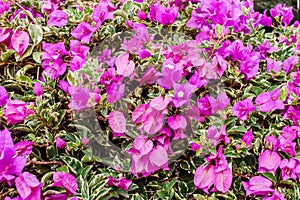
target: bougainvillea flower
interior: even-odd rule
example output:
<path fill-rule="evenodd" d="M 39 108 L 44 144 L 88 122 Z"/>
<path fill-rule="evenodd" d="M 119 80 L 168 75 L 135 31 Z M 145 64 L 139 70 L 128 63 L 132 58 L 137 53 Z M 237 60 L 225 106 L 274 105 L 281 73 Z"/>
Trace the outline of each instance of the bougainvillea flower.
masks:
<path fill-rule="evenodd" d="M 177 116 L 172 116 L 168 117 L 168 124 L 173 130 L 184 129 L 187 127 L 187 121 L 185 117 L 181 115 L 175 115 Z"/>
<path fill-rule="evenodd" d="M 45 70 L 43 71 L 43 75 L 44 74 L 53 79 L 53 80 L 57 79 L 57 78 L 65 73 L 67 69 L 67 64 L 63 62 L 64 61 L 60 58 L 53 62 L 52 62 L 49 60 L 43 61 L 42 66 Z M 49 62 L 47 65 L 46 62 L 49 61 Z"/>
<path fill-rule="evenodd" d="M 267 72 L 271 72 L 271 70 L 275 72 L 279 72 L 280 70 L 281 61 L 274 61 L 274 60 L 270 58 L 266 58 L 267 63 L 267 67 L 266 68 Z"/>
<path fill-rule="evenodd" d="M 281 162 L 279 168 L 280 166 L 282 177 L 282 179 L 285 180 L 292 178 L 293 179 L 297 178 L 295 169 L 298 164 L 296 160 L 293 158 L 288 159 L 290 160 L 286 159 L 283 159 Z"/>
<path fill-rule="evenodd" d="M 11 133 L 6 129 L 2 131 L 0 131 L 0 182 L 6 180 L 7 182 L 10 186 L 13 184 L 13 180 L 22 173 L 26 163 L 26 158 L 24 158 L 20 156 L 15 156 L 16 152 L 11 135 Z"/>
<path fill-rule="evenodd" d="M 219 111 L 222 111 L 227 108 L 230 103 L 230 99 L 227 97 L 226 92 L 221 92 L 216 99 L 214 97 L 210 96 L 208 96 L 209 100 L 212 110 L 212 114 L 214 114 Z"/>
<path fill-rule="evenodd" d="M 43 183 L 40 183 L 37 178 L 33 175 L 27 172 L 25 172 L 20 175 L 15 180 L 16 187 L 19 194 L 23 200 L 32 200 L 30 199 L 40 200 L 41 198 L 41 189 L 43 185 Z"/>
<path fill-rule="evenodd" d="M 156 82 L 159 77 L 159 75 L 157 71 L 155 70 L 153 66 L 149 66 L 151 67 L 148 67 L 146 71 L 142 77 L 139 81 L 140 82 L 140 86 L 144 85 L 145 84 L 152 84 Z"/>
<path fill-rule="evenodd" d="M 143 124 L 143 130 L 147 132 L 149 134 L 154 134 L 161 130 L 164 124 L 164 115 L 165 117 L 164 111 L 154 110 L 156 109 L 150 109 L 150 111 L 146 114 L 144 123 Z"/>
<path fill-rule="evenodd" d="M 69 104 L 69 107 L 76 110 L 82 110 L 88 108 L 89 108 L 90 92 L 88 89 L 80 87 L 74 86 L 72 86 L 68 88 L 68 90 L 71 96 L 71 100 Z"/>
<path fill-rule="evenodd" d="M 209 95 L 207 95 L 197 100 L 197 104 L 200 109 L 200 113 L 205 116 L 210 116 L 212 113 L 212 109 L 211 104 L 209 99 L 210 99 Z"/>
<path fill-rule="evenodd" d="M 298 125 L 298 120 L 300 120 L 300 111 L 295 109 L 293 106 L 288 106 L 288 108 L 285 113 L 283 117 L 283 119 L 288 119 L 292 120 L 295 125 Z"/>
<path fill-rule="evenodd" d="M 222 151 L 223 151 L 221 146 L 216 153 L 218 154 L 215 154 L 211 153 L 209 157 L 205 159 L 209 163 L 205 168 L 203 163 L 196 171 L 194 178 L 194 183 L 196 187 L 201 189 L 207 193 L 209 193 L 208 190 L 212 184 L 214 184 L 214 188 L 211 192 L 219 191 L 223 193 L 226 193 L 229 189 L 231 185 L 232 181 L 232 170 L 229 168 L 228 163 L 225 156 Z"/>
<path fill-rule="evenodd" d="M 196 89 L 195 86 L 190 84 L 191 83 L 181 84 L 176 84 L 176 82 L 173 86 L 174 88 L 174 92 L 175 94 L 172 102 L 177 108 L 182 106 L 185 105 L 189 105 L 189 103 L 195 89 Z"/>
<path fill-rule="evenodd" d="M 221 77 L 224 73 L 227 68 L 227 61 L 221 56 L 220 56 L 217 52 L 215 56 L 214 56 L 212 61 L 214 66 L 215 66 L 216 71 L 219 76 Z"/>
<path fill-rule="evenodd" d="M 93 21 L 96 22 L 96 27 L 99 28 L 105 20 L 109 19 L 113 19 L 113 15 L 109 12 L 107 6 L 101 1 L 96 8 L 95 8 L 93 13 L 92 16 Z"/>
<path fill-rule="evenodd" d="M 172 100 L 173 99 L 169 96 L 167 96 L 164 98 L 160 96 L 157 97 L 151 100 L 150 105 L 150 107 L 156 110 L 165 110 L 169 104 Z"/>
<path fill-rule="evenodd" d="M 16 124 L 24 121 L 27 116 L 33 114 L 34 112 L 29 106 L 32 104 L 30 103 L 26 103 L 20 100 L 12 100 L 8 101 L 4 108 L 4 117 L 7 121 L 8 124 Z"/>
<path fill-rule="evenodd" d="M 31 154 L 33 148 L 32 144 L 33 146 L 33 142 L 31 141 L 20 141 L 22 142 L 18 142 L 17 145 L 16 143 L 14 147 L 16 152 L 18 156 L 27 156 Z"/>
<path fill-rule="evenodd" d="M 158 79 L 157 81 L 160 86 L 165 89 L 171 89 L 173 85 L 181 79 L 181 71 L 177 65 L 172 62 L 174 61 L 167 60 L 163 63 L 162 72 L 162 78 Z"/>
<path fill-rule="evenodd" d="M 64 92 L 69 93 L 69 91 L 68 90 L 70 86 L 71 88 L 71 86 L 68 82 L 63 80 L 59 80 L 59 86 Z"/>
<path fill-rule="evenodd" d="M 112 111 L 108 116 L 108 120 L 110 127 L 115 135 L 123 135 L 125 133 L 126 129 L 126 120 L 122 112 L 116 111 Z"/>
<path fill-rule="evenodd" d="M 275 173 L 280 164 L 281 159 L 279 155 L 276 151 L 266 150 L 262 153 L 261 153 L 258 159 L 259 167 L 258 172 L 271 172 Z"/>
<path fill-rule="evenodd" d="M 131 60 L 129 58 L 129 53 L 125 52 L 123 53 L 117 57 L 115 63 L 117 71 L 117 74 L 126 77 L 130 76 L 133 72 L 135 68 L 135 63 Z"/>
<path fill-rule="evenodd" d="M 52 60 L 50 59 L 56 60 L 60 58 L 65 55 L 68 55 L 68 51 L 65 48 L 64 42 L 55 43 L 55 44 L 43 42 L 42 45 L 43 52 L 42 55 L 42 59 L 44 60 L 48 60 L 46 59 Z"/>
<path fill-rule="evenodd" d="M 150 6 L 150 12 L 148 16 L 148 18 L 152 21 L 157 21 L 162 24 L 165 25 L 169 24 L 173 24 L 178 14 L 178 7 L 167 8 L 167 7 L 161 5 L 159 1 L 158 3 L 155 4 Z"/>
<path fill-rule="evenodd" d="M 128 191 L 129 188 L 132 183 L 132 180 L 128 180 L 123 177 L 117 179 L 112 177 L 108 177 L 108 181 L 107 184 L 111 186 L 115 186 L 123 189 L 127 191 Z"/>
<path fill-rule="evenodd" d="M 82 58 L 78 56 L 74 56 L 71 60 L 70 63 L 70 70 L 73 72 L 78 70 L 82 68 L 84 63 L 86 62 L 82 59 Z"/>
<path fill-rule="evenodd" d="M 253 138 L 253 134 L 251 130 L 249 131 L 248 131 L 244 134 L 242 138 L 242 142 L 244 142 L 245 143 L 247 148 L 250 148 L 251 147 L 251 143 L 252 143 L 254 136 Z"/>
<path fill-rule="evenodd" d="M 87 53 L 89 52 L 90 48 L 87 46 L 82 45 L 78 40 L 71 40 L 70 43 L 70 51 L 71 55 L 75 56 L 79 56 L 80 57 L 84 60 L 86 60 Z"/>
<path fill-rule="evenodd" d="M 10 10 L 10 2 L 8 1 L 0 0 L 0 15 L 1 15 L 5 12 L 9 12 Z"/>
<path fill-rule="evenodd" d="M 248 196 L 252 194 L 255 195 L 259 195 L 263 196 L 267 195 L 272 192 L 274 192 L 274 189 L 270 188 L 272 187 L 272 182 L 266 178 L 265 178 L 261 176 L 255 176 L 251 178 L 250 178 L 249 182 L 242 181 L 242 184 L 244 188 L 246 191 L 246 195 Z"/>
<path fill-rule="evenodd" d="M 255 102 L 259 107 L 261 112 L 266 112 L 278 109 L 282 110 L 283 108 L 284 110 L 284 104 L 280 99 L 279 101 L 280 91 L 278 88 L 270 92 L 264 92 L 260 94 L 256 97 Z"/>
<path fill-rule="evenodd" d="M 145 20 L 147 17 L 148 16 L 144 13 L 146 12 L 144 12 L 140 10 L 139 10 L 137 14 L 137 15 L 140 21 L 141 20 Z"/>
<path fill-rule="evenodd" d="M 41 8 L 41 12 L 44 13 L 46 13 L 51 14 L 53 11 L 58 10 L 60 1 L 52 0 L 46 0 L 43 4 Z"/>
<path fill-rule="evenodd" d="M 92 35 L 97 29 L 98 28 L 94 27 L 90 24 L 86 22 L 81 22 L 75 29 L 71 31 L 71 35 L 75 38 L 84 42 L 88 44 L 90 43 Z"/>
<path fill-rule="evenodd" d="M 7 100 L 8 100 L 9 96 L 6 90 L 3 86 L 0 86 L 0 106 L 4 106 L 2 105 L 6 104 Z"/>
<path fill-rule="evenodd" d="M 272 196 L 266 196 L 261 199 L 263 200 L 286 200 L 284 196 L 284 194 L 282 194 L 275 190 Z"/>
<path fill-rule="evenodd" d="M 60 187 L 65 188 L 68 194 L 75 194 L 78 192 L 76 192 L 78 188 L 78 184 L 76 178 L 72 175 L 68 173 L 64 172 L 54 172 L 53 177 L 54 182 L 53 186 L 57 186 Z"/>
<path fill-rule="evenodd" d="M 247 55 L 245 58 L 246 59 L 241 60 L 240 65 L 240 71 L 245 75 L 245 79 L 248 80 L 254 78 L 258 71 L 259 67 L 260 58 L 260 54 L 256 52 L 252 52 L 252 53 Z"/>
<path fill-rule="evenodd" d="M 295 152 L 296 142 L 291 142 L 293 141 L 288 140 L 278 137 L 278 144 L 279 142 L 278 147 L 279 149 L 284 152 L 291 155 L 292 156 L 296 156 L 296 150 Z"/>
<path fill-rule="evenodd" d="M 10 44 L 15 51 L 21 56 L 23 55 L 23 54 L 27 49 L 29 45 L 29 36 L 27 32 L 21 30 L 17 30 L 12 34 L 11 39 L 11 44 Z"/>
<path fill-rule="evenodd" d="M 271 16 L 275 18 L 279 16 L 282 17 L 282 21 L 286 26 L 289 25 L 293 18 L 294 17 L 293 12 L 293 7 L 286 7 L 284 4 L 284 6 L 281 4 L 277 4 L 274 8 L 270 9 L 270 12 Z"/>
<path fill-rule="evenodd" d="M 67 143 L 59 137 L 55 137 L 56 147 L 59 149 L 65 148 L 67 145 Z"/>
<path fill-rule="evenodd" d="M 197 169 L 194 176 L 194 183 L 196 188 L 201 189 L 208 194 L 209 194 L 208 189 L 213 185 L 215 177 L 214 166 L 210 165 L 204 167 L 204 163 L 197 168 Z"/>
<path fill-rule="evenodd" d="M 68 15 L 62 10 L 56 10 L 52 12 L 49 16 L 50 17 L 47 23 L 47 26 L 55 26 L 60 27 L 65 26 L 68 22 Z"/>
<path fill-rule="evenodd" d="M 33 89 L 36 96 L 40 96 L 43 95 L 43 89 L 40 83 L 36 82 L 34 85 L 34 88 Z"/>
<path fill-rule="evenodd" d="M 141 135 L 137 137 L 136 136 L 133 146 L 133 148 L 127 151 L 128 153 L 132 155 L 132 160 L 131 169 L 132 173 L 136 176 L 140 173 L 145 177 L 158 170 L 162 168 L 163 169 L 168 169 L 168 155 L 166 150 L 161 146 L 156 146 L 155 148 L 152 141 L 147 139 L 145 135 Z"/>
<path fill-rule="evenodd" d="M 219 132 L 215 126 L 212 126 L 209 128 L 208 129 L 206 136 L 207 139 L 211 139 L 212 140 L 214 145 L 216 146 L 220 141 L 224 141 L 225 144 L 229 144 L 230 142 L 230 140 L 226 133 L 226 127 L 227 126 L 223 125 L 220 130 Z"/>
<path fill-rule="evenodd" d="M 284 72 L 288 74 L 298 62 L 299 57 L 297 56 L 292 56 L 288 58 L 283 62 L 282 67 L 284 71 Z"/>
<path fill-rule="evenodd" d="M 111 105 L 112 104 L 116 101 L 120 100 L 124 95 L 125 89 L 125 84 L 122 84 L 118 82 L 114 82 L 109 86 L 111 87 L 106 88 L 106 89 L 108 96 L 108 101 Z"/>
<path fill-rule="evenodd" d="M 248 114 L 252 111 L 256 110 L 256 108 L 253 104 L 250 98 L 246 98 L 245 100 L 239 101 L 232 107 L 232 114 L 236 116 L 241 120 L 247 120 L 248 116 Z"/>
<path fill-rule="evenodd" d="M 108 66 L 113 67 L 115 63 L 115 59 L 111 54 L 111 49 L 105 49 L 107 50 L 103 50 L 98 58 L 99 61 L 101 62 L 105 62 Z"/>

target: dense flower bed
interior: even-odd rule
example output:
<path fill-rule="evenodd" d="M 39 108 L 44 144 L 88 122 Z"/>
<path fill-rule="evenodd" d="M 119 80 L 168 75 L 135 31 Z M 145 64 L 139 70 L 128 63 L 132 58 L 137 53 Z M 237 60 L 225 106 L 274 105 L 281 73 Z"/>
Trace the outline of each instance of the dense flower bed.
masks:
<path fill-rule="evenodd" d="M 299 154 L 300 112 L 299 101 L 300 91 L 299 50 L 299 21 L 293 21 L 293 8 L 280 4 L 263 13 L 255 12 L 252 0 L 204 0 L 127 0 L 75 1 L 71 0 L 19 1 L 0 0 L 0 53 L 0 199 L 32 200 L 45 199 L 199 199 L 299 199 L 300 161 Z"/>

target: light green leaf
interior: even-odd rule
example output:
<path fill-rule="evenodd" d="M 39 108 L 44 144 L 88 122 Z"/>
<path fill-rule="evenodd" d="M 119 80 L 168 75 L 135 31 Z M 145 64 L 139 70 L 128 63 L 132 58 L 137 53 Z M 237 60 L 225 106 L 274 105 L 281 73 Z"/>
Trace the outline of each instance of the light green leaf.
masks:
<path fill-rule="evenodd" d="M 42 41 L 43 37 L 43 32 L 42 28 L 38 25 L 34 24 L 30 24 L 29 27 L 29 34 L 35 45 L 39 44 Z"/>

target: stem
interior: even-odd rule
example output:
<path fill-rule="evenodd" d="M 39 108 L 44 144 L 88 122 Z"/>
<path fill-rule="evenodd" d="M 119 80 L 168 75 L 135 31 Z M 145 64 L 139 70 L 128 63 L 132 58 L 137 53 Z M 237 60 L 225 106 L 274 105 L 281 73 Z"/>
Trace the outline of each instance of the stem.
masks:
<path fill-rule="evenodd" d="M 27 166 L 35 164 L 36 165 L 65 165 L 61 162 L 57 161 L 30 161 L 25 165 Z"/>

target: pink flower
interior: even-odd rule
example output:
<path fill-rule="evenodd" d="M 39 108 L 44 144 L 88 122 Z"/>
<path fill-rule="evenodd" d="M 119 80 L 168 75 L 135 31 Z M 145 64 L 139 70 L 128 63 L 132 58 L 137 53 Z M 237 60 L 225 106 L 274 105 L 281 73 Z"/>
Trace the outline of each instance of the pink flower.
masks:
<path fill-rule="evenodd" d="M 11 2 L 7 1 L 0 0 L 0 15 L 1 15 L 5 12 L 9 12 L 10 10 L 10 3 Z"/>
<path fill-rule="evenodd" d="M 71 31 L 71 35 L 75 38 L 84 42 L 88 44 L 90 43 L 92 35 L 96 30 L 96 27 L 91 27 L 93 26 L 86 22 L 81 22 L 75 29 Z"/>
<path fill-rule="evenodd" d="M 141 20 L 145 20 L 147 18 L 147 14 L 146 16 L 145 12 L 139 10 L 137 15 L 140 21 Z"/>
<path fill-rule="evenodd" d="M 232 107 L 232 111 L 233 115 L 237 116 L 240 120 L 247 120 L 249 112 L 256 110 L 256 108 L 251 101 L 251 99 L 249 98 L 244 99 L 246 100 L 239 101 Z"/>
<path fill-rule="evenodd" d="M 17 188 L 19 194 L 23 200 L 32 200 L 32 199 L 36 200 L 40 200 L 41 198 L 41 188 L 43 185 L 43 183 L 40 183 L 37 178 L 33 175 L 27 172 L 25 172 L 15 179 L 16 188 Z"/>
<path fill-rule="evenodd" d="M 47 23 L 47 26 L 56 26 L 60 27 L 65 26 L 68 22 L 68 16 L 64 11 L 60 10 L 56 10 L 52 12 L 49 16 L 50 17 Z"/>
<path fill-rule="evenodd" d="M 259 195 L 263 196 L 267 195 L 272 192 L 274 192 L 274 189 L 270 188 L 272 187 L 272 182 L 269 180 L 261 176 L 255 176 L 251 178 L 250 178 L 249 182 L 242 181 L 242 184 L 244 188 L 246 191 L 246 195 L 248 196 L 252 194 L 255 195 Z"/>
<path fill-rule="evenodd" d="M 282 194 L 275 190 L 272 196 L 266 196 L 261 200 L 286 200 L 284 196 L 284 194 Z"/>
<path fill-rule="evenodd" d="M 72 175 L 68 173 L 64 172 L 54 172 L 53 177 L 54 182 L 53 186 L 56 186 L 64 188 L 66 191 L 65 193 L 61 194 L 60 195 L 64 196 L 66 200 L 70 195 L 75 194 L 77 194 L 78 184 L 76 178 Z M 48 198 L 53 199 L 51 196 Z"/>
<path fill-rule="evenodd" d="M 209 165 L 205 167 L 204 168 L 204 163 L 197 168 L 197 169 L 194 176 L 194 181 L 195 187 L 201 189 L 208 194 L 208 189 L 213 185 L 215 177 L 214 167 L 213 165 Z"/>
<path fill-rule="evenodd" d="M 59 137 L 55 137 L 56 145 L 57 148 L 60 149 L 61 149 L 67 146 L 67 143 Z"/>
<path fill-rule="evenodd" d="M 86 60 L 87 53 L 88 53 L 90 48 L 87 46 L 82 45 L 78 40 L 71 40 L 70 43 L 70 51 L 71 55 L 76 56 L 78 56 L 82 58 L 82 60 Z"/>
<path fill-rule="evenodd" d="M 95 23 L 96 21 L 96 27 L 99 28 L 105 20 L 109 19 L 113 19 L 113 15 L 108 11 L 107 5 L 104 4 L 102 0 L 95 9 L 92 15 L 92 18 Z"/>
<path fill-rule="evenodd" d="M 3 86 L 0 86 L 0 106 L 4 106 L 2 105 L 6 104 L 7 100 L 8 100 L 9 96 L 6 90 Z"/>
<path fill-rule="evenodd" d="M 43 93 L 43 89 L 40 83 L 36 82 L 34 85 L 34 88 L 33 89 L 36 96 L 41 96 Z"/>
<path fill-rule="evenodd" d="M 247 148 L 250 148 L 251 146 L 252 141 L 253 139 L 253 135 L 252 131 L 247 131 L 242 138 L 242 142 L 244 142 L 245 143 Z"/>
<path fill-rule="evenodd" d="M 16 156 L 16 151 L 11 134 L 6 128 L 5 130 L 1 131 L 0 132 L 0 179 L 0 183 L 5 180 L 7 181 L 9 185 L 13 185 L 13 181 L 16 177 L 17 176 L 21 174 L 25 166 L 26 162 L 26 158 L 24 158 L 20 156 Z"/>
<path fill-rule="evenodd" d="M 19 143 L 15 144 L 15 149 L 18 156 L 27 156 L 31 154 L 33 148 L 32 144 L 33 146 L 33 142 L 29 141 L 20 141 L 22 142 L 17 142 Z"/>
<path fill-rule="evenodd" d="M 259 167 L 258 172 L 271 172 L 275 173 L 280 164 L 281 159 L 279 155 L 276 151 L 266 150 L 261 154 L 260 155 L 258 159 Z"/>
<path fill-rule="evenodd" d="M 123 177 L 122 177 L 118 179 L 112 177 L 108 177 L 108 181 L 107 184 L 111 186 L 115 186 L 123 189 L 127 191 L 128 191 L 129 188 L 132 182 L 132 180 L 128 180 Z"/>
<path fill-rule="evenodd" d="M 114 137 L 119 136 L 123 136 L 126 130 L 126 120 L 123 114 L 124 113 L 122 113 L 118 111 L 111 111 L 108 117 L 108 121 L 111 128 L 114 134 Z"/>
<path fill-rule="evenodd" d="M 207 159 L 206 157 L 207 162 L 209 162 L 207 166 L 205 168 L 204 164 L 200 165 L 196 171 L 195 174 L 194 179 L 194 183 L 196 187 L 197 188 L 202 189 L 204 192 L 209 193 L 208 189 L 214 184 L 214 188 L 213 188 L 212 192 L 219 191 L 223 193 L 226 193 L 229 189 L 231 185 L 232 181 L 232 171 L 229 167 L 226 158 L 222 152 L 222 147 L 220 147 L 216 155 L 215 154 L 211 154 Z"/>
<path fill-rule="evenodd" d="M 295 168 L 296 170 L 297 165 L 298 165 L 297 161 L 293 158 L 288 159 L 290 160 L 286 159 L 283 159 L 281 162 L 279 168 L 280 166 L 282 176 L 282 180 L 286 180 L 291 178 L 293 179 L 297 178 Z"/>
<path fill-rule="evenodd" d="M 163 169 L 168 169 L 168 155 L 166 150 L 161 146 L 157 146 L 155 147 L 152 141 L 147 139 L 147 137 L 143 135 L 139 135 L 141 136 L 136 137 L 134 141 L 134 144 L 132 149 L 127 152 L 132 155 L 132 160 L 131 169 L 132 173 L 136 176 L 140 173 L 145 177 L 158 170 L 162 168 Z"/>
<path fill-rule="evenodd" d="M 11 100 L 9 101 L 8 101 L 4 108 L 4 117 L 7 121 L 8 124 L 17 124 L 24 121 L 27 116 L 33 114 L 34 112 L 33 110 L 28 107 L 32 104 L 30 103 L 26 103 L 22 101 L 18 100 Z"/>
<path fill-rule="evenodd" d="M 42 45 L 43 52 L 42 55 L 42 59 L 45 60 L 54 60 L 61 59 L 63 55 L 68 55 L 68 51 L 65 48 L 64 42 L 59 42 L 54 44 L 50 43 L 43 42 Z"/>
<path fill-rule="evenodd" d="M 285 73 L 287 74 L 294 68 L 294 64 L 295 66 L 298 62 L 299 58 L 298 56 L 292 56 L 288 58 L 283 62 L 282 67 Z"/>
<path fill-rule="evenodd" d="M 264 92 L 260 94 L 256 97 L 255 102 L 259 107 L 261 112 L 266 112 L 278 109 L 282 110 L 283 108 L 284 110 L 284 105 L 282 101 L 280 99 L 279 101 L 280 91 L 278 88 L 270 92 Z"/>
<path fill-rule="evenodd" d="M 176 108 L 180 107 L 184 105 L 190 105 L 189 103 L 195 89 L 195 86 L 190 84 L 191 83 L 188 83 L 184 84 L 175 84 L 173 85 L 174 89 L 175 97 L 173 98 L 173 102 Z"/>

